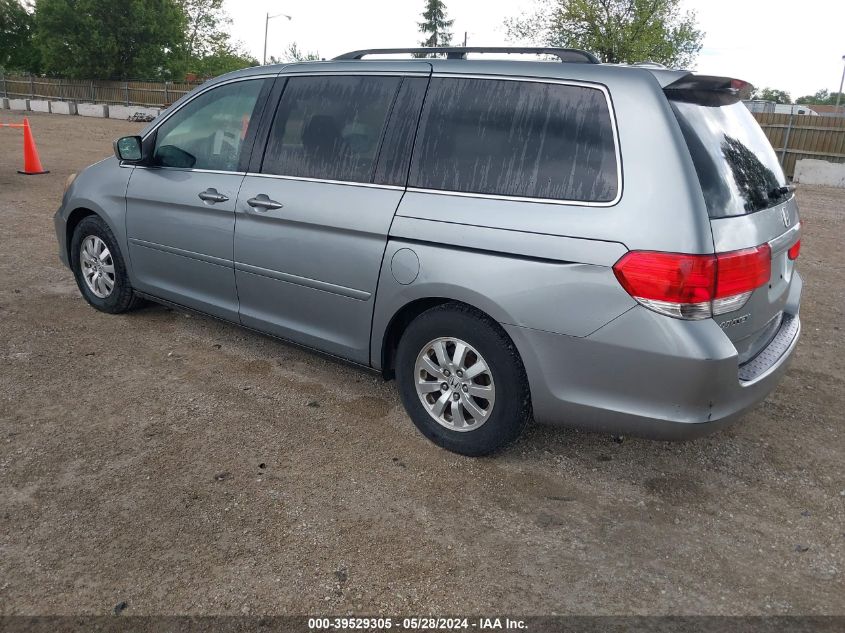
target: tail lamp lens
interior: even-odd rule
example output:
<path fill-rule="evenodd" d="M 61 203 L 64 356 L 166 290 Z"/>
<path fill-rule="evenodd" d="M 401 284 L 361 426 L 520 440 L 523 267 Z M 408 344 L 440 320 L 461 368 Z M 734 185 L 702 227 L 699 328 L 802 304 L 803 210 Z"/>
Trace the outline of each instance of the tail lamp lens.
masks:
<path fill-rule="evenodd" d="M 768 282 L 771 276 L 771 250 L 768 243 L 757 247 L 724 253 L 716 254 L 717 266 L 716 289 L 714 298 L 725 298 L 741 293 L 751 291 Z"/>
<path fill-rule="evenodd" d="M 771 251 L 768 243 L 754 248 L 711 255 L 698 255 L 643 251 L 632 251 L 623 256 L 613 267 L 616 277 L 625 290 L 642 305 L 662 314 L 683 319 L 703 319 L 735 310 L 743 306 L 755 289 L 768 282 L 771 275 Z"/>
<path fill-rule="evenodd" d="M 800 253 L 801 243 L 799 239 L 793 246 L 789 248 L 788 253 L 788 257 L 790 260 L 794 260 L 798 258 Z"/>

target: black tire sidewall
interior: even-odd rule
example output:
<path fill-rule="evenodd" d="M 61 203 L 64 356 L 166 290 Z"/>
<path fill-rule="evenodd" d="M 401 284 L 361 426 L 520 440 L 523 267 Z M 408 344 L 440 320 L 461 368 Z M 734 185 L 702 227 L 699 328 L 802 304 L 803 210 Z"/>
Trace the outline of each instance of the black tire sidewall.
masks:
<path fill-rule="evenodd" d="M 134 293 L 128 278 L 126 267 L 116 240 L 108 226 L 99 216 L 90 216 L 83 219 L 76 228 L 72 238 L 69 258 L 78 288 L 87 302 L 98 310 L 109 313 L 119 313 L 130 309 L 134 304 Z M 104 298 L 97 297 L 88 287 L 82 275 L 80 257 L 80 251 L 82 243 L 87 236 L 96 236 L 103 240 L 111 254 L 115 270 L 115 286 L 111 294 Z"/>
<path fill-rule="evenodd" d="M 479 456 L 491 453 L 513 442 L 521 433 L 531 415 L 530 398 L 523 366 L 513 343 L 495 322 L 462 307 L 454 308 L 433 308 L 421 315 L 408 326 L 399 344 L 396 361 L 396 376 L 400 394 L 407 412 L 416 426 L 428 439 L 448 450 L 470 456 Z M 476 430 L 461 432 L 449 430 L 432 418 L 420 400 L 415 387 L 415 365 L 417 356 L 426 344 L 439 337 L 452 337 L 461 339 L 474 347 L 484 358 L 491 370 L 496 390 L 496 397 L 490 418 Z"/>

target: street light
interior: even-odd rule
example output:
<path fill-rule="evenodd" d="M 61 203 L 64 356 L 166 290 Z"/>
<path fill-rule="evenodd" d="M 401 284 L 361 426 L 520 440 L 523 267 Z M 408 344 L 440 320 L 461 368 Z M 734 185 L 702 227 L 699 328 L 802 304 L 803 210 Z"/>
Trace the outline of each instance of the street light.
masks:
<path fill-rule="evenodd" d="M 263 65 L 267 65 L 267 48 L 268 32 L 269 20 L 278 17 L 286 17 L 289 21 L 292 20 L 292 16 L 285 14 L 281 14 L 271 15 L 267 12 L 265 20 L 265 31 L 264 46 L 263 61 Z"/>
<path fill-rule="evenodd" d="M 845 83 L 845 65 L 842 68 L 842 79 L 839 80 L 839 92 L 836 93 L 836 114 L 839 114 L 839 99 L 842 95 L 842 84 Z M 842 61 L 845 62 L 845 55 L 842 56 Z"/>

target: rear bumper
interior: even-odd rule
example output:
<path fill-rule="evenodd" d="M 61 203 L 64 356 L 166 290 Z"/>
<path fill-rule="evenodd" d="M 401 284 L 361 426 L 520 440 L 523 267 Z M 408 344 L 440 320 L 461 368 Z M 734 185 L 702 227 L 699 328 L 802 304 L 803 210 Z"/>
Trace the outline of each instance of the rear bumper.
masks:
<path fill-rule="evenodd" d="M 521 353 L 529 380 L 535 417 L 537 422 L 580 427 L 590 430 L 665 439 L 688 439 L 708 434 L 734 422 L 746 411 L 764 399 L 775 387 L 785 371 L 800 335 L 799 307 L 802 281 L 796 274 L 785 310 L 785 319 L 778 334 L 757 358 L 767 357 L 759 362 L 752 380 L 741 380 L 736 349 L 715 321 L 684 321 L 659 315 L 640 306 L 635 307 L 586 338 L 577 338 L 513 326 L 504 326 Z"/>

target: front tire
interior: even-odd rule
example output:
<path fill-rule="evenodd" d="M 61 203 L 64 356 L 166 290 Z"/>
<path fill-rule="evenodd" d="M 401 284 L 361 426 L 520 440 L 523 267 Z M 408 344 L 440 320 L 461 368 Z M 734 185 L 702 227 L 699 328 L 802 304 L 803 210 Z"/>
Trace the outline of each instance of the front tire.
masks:
<path fill-rule="evenodd" d="M 403 404 L 416 427 L 434 443 L 448 450 L 468 456 L 481 456 L 499 450 L 517 439 L 531 417 L 530 394 L 523 365 L 514 344 L 497 323 L 485 315 L 463 304 L 449 303 L 428 310 L 415 319 L 406 329 L 400 341 L 396 358 L 396 377 Z"/>
<path fill-rule="evenodd" d="M 88 303 L 99 311 L 114 314 L 121 313 L 135 308 L 141 301 L 135 294 L 129 281 L 125 263 L 120 252 L 117 242 L 109 227 L 100 217 L 93 215 L 83 219 L 76 228 L 71 241 L 70 260 L 79 290 Z"/>

